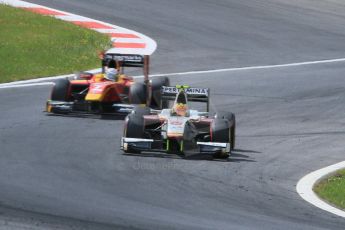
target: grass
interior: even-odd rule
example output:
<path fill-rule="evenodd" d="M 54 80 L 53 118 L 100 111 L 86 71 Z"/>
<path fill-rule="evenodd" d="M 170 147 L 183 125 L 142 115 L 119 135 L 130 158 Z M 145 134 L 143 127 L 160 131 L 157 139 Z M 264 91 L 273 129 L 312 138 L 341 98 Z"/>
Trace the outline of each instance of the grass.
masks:
<path fill-rule="evenodd" d="M 341 209 L 345 210 L 345 169 L 337 171 L 334 175 L 333 175 L 323 180 L 314 187 L 314 190 L 319 197 Z"/>
<path fill-rule="evenodd" d="M 71 73 L 78 71 L 100 67 L 100 61 L 98 57 L 98 52 L 109 47 L 110 44 L 108 36 L 54 18 L 37 14 L 24 10 L 0 4 L 0 83 L 33 78 L 51 76 Z"/>

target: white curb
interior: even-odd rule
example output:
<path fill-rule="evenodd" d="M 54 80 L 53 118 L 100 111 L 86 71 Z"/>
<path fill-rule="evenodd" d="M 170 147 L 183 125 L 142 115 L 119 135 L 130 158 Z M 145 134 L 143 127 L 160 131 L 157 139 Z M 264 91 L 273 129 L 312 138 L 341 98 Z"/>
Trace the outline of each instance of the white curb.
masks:
<path fill-rule="evenodd" d="M 338 163 L 318 170 L 308 174 L 301 179 L 299 181 L 296 186 L 297 193 L 305 200 L 310 203 L 317 207 L 326 211 L 345 218 L 345 211 L 343 211 L 339 209 L 334 207 L 322 200 L 315 194 L 313 190 L 313 186 L 320 180 L 326 176 L 338 170 L 345 168 L 345 161 Z"/>

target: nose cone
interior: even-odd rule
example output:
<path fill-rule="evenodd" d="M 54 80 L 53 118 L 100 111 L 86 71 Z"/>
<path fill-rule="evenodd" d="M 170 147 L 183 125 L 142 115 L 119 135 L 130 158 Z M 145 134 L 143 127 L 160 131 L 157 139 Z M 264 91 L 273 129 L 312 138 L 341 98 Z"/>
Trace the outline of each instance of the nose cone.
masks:
<path fill-rule="evenodd" d="M 187 96 L 185 92 L 181 90 L 177 95 L 175 102 L 176 105 L 176 103 L 178 104 L 182 104 L 180 103 L 184 104 L 187 104 Z"/>

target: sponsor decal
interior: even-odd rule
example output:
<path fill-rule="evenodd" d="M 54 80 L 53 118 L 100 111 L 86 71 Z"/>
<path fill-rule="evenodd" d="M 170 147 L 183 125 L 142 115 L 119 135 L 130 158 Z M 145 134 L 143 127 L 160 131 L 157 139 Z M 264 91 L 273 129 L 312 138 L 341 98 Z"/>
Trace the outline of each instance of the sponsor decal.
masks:
<path fill-rule="evenodd" d="M 139 55 L 120 55 L 114 54 L 116 55 L 110 54 L 106 54 L 105 58 L 109 60 L 121 61 L 128 62 L 139 63 L 143 63 L 144 61 L 144 60 L 143 56 Z"/>
<path fill-rule="evenodd" d="M 183 125 L 185 123 L 185 119 L 178 117 L 171 117 L 168 121 L 169 124 L 174 125 Z"/>
<path fill-rule="evenodd" d="M 187 121 L 187 119 L 183 117 L 170 117 L 168 120 L 168 125 L 167 134 L 169 137 L 172 136 L 179 136 L 183 135 L 184 131 L 185 124 Z"/>
<path fill-rule="evenodd" d="M 199 95 L 208 96 L 208 88 L 187 88 L 183 90 L 189 95 Z M 175 87 L 172 87 L 162 86 L 162 92 L 166 94 L 176 94 L 180 91 Z"/>
<path fill-rule="evenodd" d="M 100 84 L 94 83 L 96 84 L 93 84 L 90 90 L 90 94 L 91 93 L 97 94 L 102 92 L 104 88 L 104 84 Z"/>
<path fill-rule="evenodd" d="M 90 88 L 89 93 L 92 94 L 98 94 L 102 93 L 107 85 L 111 85 L 115 83 L 112 82 L 102 82 L 98 83 L 94 83 L 90 85 Z"/>

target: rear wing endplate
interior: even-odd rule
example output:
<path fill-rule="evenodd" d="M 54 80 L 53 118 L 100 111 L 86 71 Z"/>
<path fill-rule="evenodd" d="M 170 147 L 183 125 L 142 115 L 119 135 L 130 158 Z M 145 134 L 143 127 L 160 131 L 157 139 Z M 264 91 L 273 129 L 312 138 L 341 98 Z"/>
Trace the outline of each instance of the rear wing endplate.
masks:
<path fill-rule="evenodd" d="M 189 87 L 191 88 L 187 88 L 183 89 L 187 95 L 188 101 L 197 102 L 202 102 L 207 103 L 207 112 L 209 112 L 210 91 L 210 89 L 208 88 L 195 88 Z M 175 100 L 177 93 L 178 95 L 179 90 L 177 87 L 171 86 L 162 86 L 161 90 L 162 100 Z"/>

